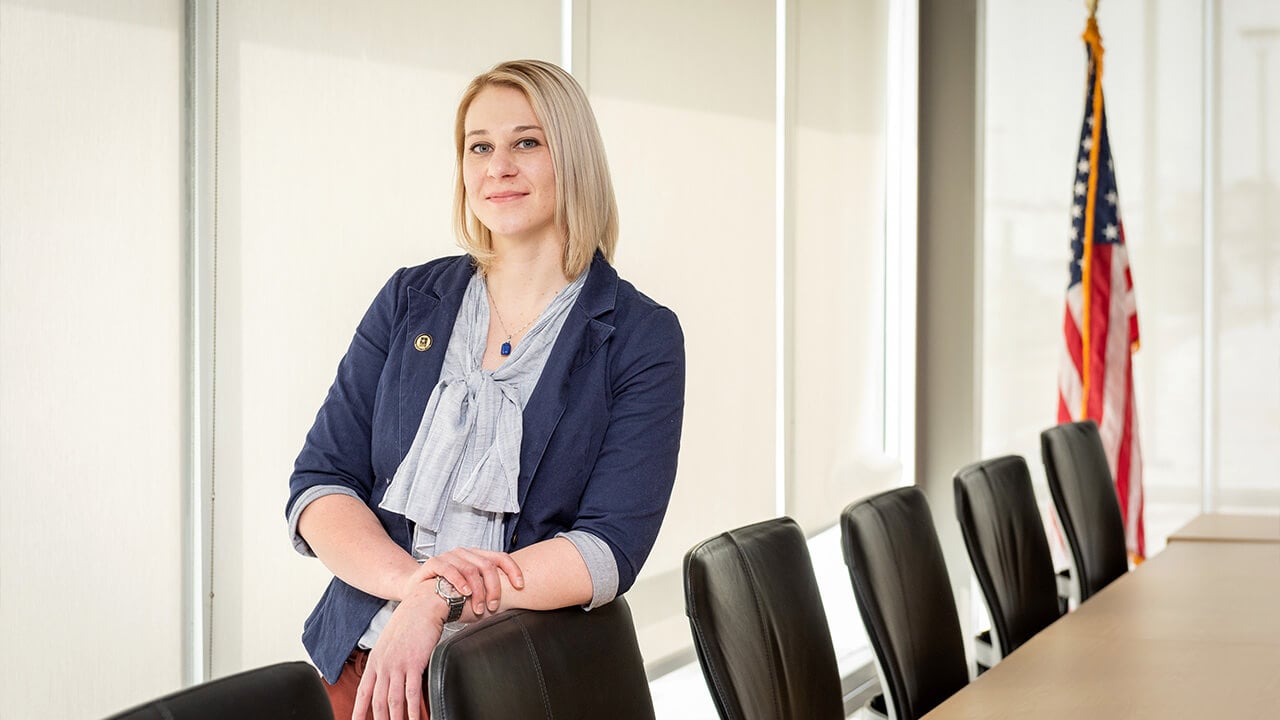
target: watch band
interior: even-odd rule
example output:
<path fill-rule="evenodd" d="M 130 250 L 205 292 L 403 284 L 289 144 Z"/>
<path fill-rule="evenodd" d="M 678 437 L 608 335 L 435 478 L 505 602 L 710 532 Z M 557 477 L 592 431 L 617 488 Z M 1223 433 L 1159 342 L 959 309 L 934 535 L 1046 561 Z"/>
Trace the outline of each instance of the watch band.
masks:
<path fill-rule="evenodd" d="M 437 578 L 436 593 L 445 600 L 449 608 L 448 616 L 445 621 L 446 624 L 456 622 L 461 616 L 464 609 L 467 597 L 459 592 L 448 580 L 441 576 Z"/>

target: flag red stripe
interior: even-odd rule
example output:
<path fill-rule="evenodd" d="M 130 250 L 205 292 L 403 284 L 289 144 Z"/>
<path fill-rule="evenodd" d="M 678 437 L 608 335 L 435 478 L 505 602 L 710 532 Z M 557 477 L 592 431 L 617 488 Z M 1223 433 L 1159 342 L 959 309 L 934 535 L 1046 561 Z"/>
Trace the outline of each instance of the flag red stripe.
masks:
<path fill-rule="evenodd" d="M 1132 356 L 1126 355 L 1125 370 L 1126 379 L 1125 408 L 1124 420 L 1117 459 L 1116 486 L 1124 521 L 1128 526 L 1136 511 L 1138 527 L 1136 535 L 1136 554 L 1140 557 L 1145 557 L 1145 534 L 1143 526 L 1142 495 L 1137 498 L 1139 508 L 1130 508 L 1130 504 L 1133 500 L 1131 490 L 1131 483 L 1141 481 L 1131 477 L 1133 466 L 1132 459 L 1134 435 L 1135 398 L 1133 385 Z"/>
<path fill-rule="evenodd" d="M 1071 313 L 1069 305 L 1064 311 L 1064 331 L 1066 346 L 1077 376 L 1081 376 L 1083 372 L 1082 365 L 1082 348 L 1080 332 Z"/>
<path fill-rule="evenodd" d="M 1083 417 L 1098 420 L 1100 425 L 1104 411 L 1104 398 L 1106 369 L 1106 340 L 1109 330 L 1111 294 L 1111 270 L 1112 254 L 1110 244 L 1093 243 L 1093 258 L 1090 281 L 1092 287 L 1086 289 L 1091 295 L 1089 328 L 1089 377 L 1084 378 L 1085 411 Z"/>

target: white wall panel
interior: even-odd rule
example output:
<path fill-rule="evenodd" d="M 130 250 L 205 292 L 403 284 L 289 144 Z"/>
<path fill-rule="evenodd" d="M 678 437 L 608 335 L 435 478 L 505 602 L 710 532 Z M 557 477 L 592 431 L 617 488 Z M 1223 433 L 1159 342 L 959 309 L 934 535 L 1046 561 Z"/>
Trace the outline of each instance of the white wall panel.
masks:
<path fill-rule="evenodd" d="M 103 716 L 180 685 L 182 663 L 180 523 L 183 482 L 182 324 L 182 2 L 98 2 L 65 0 L 36 3 L 0 1 L 0 568 L 0 628 L 11 650 L 0 659 L 0 718 L 59 718 Z"/>

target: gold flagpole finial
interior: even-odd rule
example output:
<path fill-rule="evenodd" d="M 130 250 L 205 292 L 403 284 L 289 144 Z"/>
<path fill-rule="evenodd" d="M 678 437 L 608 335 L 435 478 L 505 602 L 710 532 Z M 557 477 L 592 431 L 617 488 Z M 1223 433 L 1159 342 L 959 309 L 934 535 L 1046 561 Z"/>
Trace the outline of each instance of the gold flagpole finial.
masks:
<path fill-rule="evenodd" d="M 1089 18 L 1095 18 L 1098 4 L 1098 0 L 1085 0 L 1085 4 L 1089 12 Z"/>

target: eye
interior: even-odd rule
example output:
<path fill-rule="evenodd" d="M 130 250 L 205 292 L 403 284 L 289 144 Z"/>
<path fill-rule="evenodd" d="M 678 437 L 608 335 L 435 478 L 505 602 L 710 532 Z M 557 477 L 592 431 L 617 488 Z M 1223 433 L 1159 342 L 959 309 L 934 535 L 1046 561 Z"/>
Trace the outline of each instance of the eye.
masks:
<path fill-rule="evenodd" d="M 516 148 L 524 150 L 530 150 L 538 147 L 542 144 L 537 139 L 531 138 L 525 138 L 520 140 L 516 144 Z"/>
<path fill-rule="evenodd" d="M 492 145 L 485 142 L 479 142 L 470 146 L 470 151 L 474 154 L 486 154 L 492 151 Z"/>

